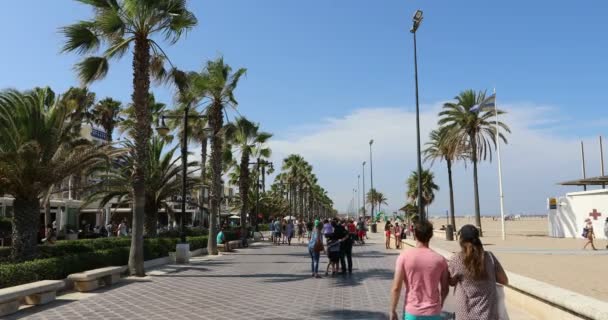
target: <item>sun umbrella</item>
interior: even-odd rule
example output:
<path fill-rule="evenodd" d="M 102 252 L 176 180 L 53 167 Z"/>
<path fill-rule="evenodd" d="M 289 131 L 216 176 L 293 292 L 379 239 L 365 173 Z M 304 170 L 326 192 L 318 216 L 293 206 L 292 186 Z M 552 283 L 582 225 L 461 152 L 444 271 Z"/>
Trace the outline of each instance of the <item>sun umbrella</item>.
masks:
<path fill-rule="evenodd" d="M 296 217 L 294 216 L 287 216 L 282 219 L 286 220 L 296 220 Z"/>
<path fill-rule="evenodd" d="M 233 219 L 242 219 L 238 216 L 236 215 L 232 215 L 228 218 Z"/>

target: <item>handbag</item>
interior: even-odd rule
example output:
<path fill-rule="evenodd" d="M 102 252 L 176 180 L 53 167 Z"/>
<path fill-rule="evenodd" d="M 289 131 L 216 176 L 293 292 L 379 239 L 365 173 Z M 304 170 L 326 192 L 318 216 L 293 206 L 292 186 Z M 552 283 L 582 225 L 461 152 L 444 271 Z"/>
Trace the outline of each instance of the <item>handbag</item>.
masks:
<path fill-rule="evenodd" d="M 315 253 L 322 252 L 324 249 L 324 247 L 320 236 L 318 235 L 313 249 Z"/>
<path fill-rule="evenodd" d="M 504 286 L 500 284 L 496 284 L 496 296 L 497 302 L 498 320 L 509 320 L 509 318 L 508 313 L 506 308 L 505 297 Z M 495 268 L 496 268 L 496 266 L 494 256 L 490 251 L 489 255 Z"/>

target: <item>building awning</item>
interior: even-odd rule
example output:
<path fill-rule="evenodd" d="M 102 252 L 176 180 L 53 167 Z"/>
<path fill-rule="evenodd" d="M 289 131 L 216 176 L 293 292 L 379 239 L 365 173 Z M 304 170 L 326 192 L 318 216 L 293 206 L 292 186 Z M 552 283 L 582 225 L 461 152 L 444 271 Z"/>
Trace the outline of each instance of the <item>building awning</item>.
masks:
<path fill-rule="evenodd" d="M 602 185 L 608 185 L 608 176 L 600 176 L 596 177 L 593 177 L 575 180 L 562 182 L 558 183 L 561 185 L 580 186 Z"/>

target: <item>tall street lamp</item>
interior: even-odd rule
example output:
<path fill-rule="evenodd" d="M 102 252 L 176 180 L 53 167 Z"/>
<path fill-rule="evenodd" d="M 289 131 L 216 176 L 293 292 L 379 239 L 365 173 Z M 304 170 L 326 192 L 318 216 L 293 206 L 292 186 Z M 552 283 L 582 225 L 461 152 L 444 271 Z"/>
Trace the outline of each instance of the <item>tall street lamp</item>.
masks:
<path fill-rule="evenodd" d="M 166 136 L 170 130 L 165 123 L 165 118 L 177 119 L 182 118 L 183 134 L 182 133 L 181 152 L 182 174 L 181 199 L 180 236 L 180 242 L 177 246 L 176 251 L 176 263 L 188 263 L 189 246 L 186 240 L 185 228 L 187 184 L 188 148 L 188 119 L 193 118 L 206 118 L 206 116 L 197 114 L 189 115 L 190 107 L 187 103 L 183 112 L 183 116 L 175 115 L 161 115 L 161 125 L 155 129 L 162 136 Z M 204 131 L 209 131 L 209 128 L 205 128 Z"/>
<path fill-rule="evenodd" d="M 372 152 L 372 145 L 374 141 L 372 138 L 369 142 L 370 150 L 370 192 L 374 191 L 373 190 L 373 171 Z M 374 218 L 374 202 L 373 195 L 372 193 L 371 206 L 371 213 L 372 221 Z"/>
<path fill-rule="evenodd" d="M 365 220 L 366 214 L 366 200 L 365 181 L 365 169 L 366 161 L 363 161 L 362 164 L 362 174 L 363 182 L 362 180 L 363 194 L 363 217 Z"/>
<path fill-rule="evenodd" d="M 423 221 L 427 218 L 424 212 L 422 197 L 422 176 L 421 153 L 420 129 L 419 110 L 419 94 L 418 83 L 417 60 L 417 50 L 416 33 L 423 19 L 423 13 L 421 10 L 417 10 L 414 14 L 413 19 L 413 25 L 410 31 L 413 34 L 414 50 L 415 83 L 416 112 L 416 119 L 417 141 L 417 173 L 418 195 L 417 200 L 418 212 L 420 216 Z"/>
<path fill-rule="evenodd" d="M 358 217 L 360 213 L 360 197 L 358 197 L 357 200 L 357 206 L 356 215 L 355 219 L 358 218 Z M 357 175 L 358 179 L 357 188 L 357 194 L 360 195 L 360 175 Z"/>

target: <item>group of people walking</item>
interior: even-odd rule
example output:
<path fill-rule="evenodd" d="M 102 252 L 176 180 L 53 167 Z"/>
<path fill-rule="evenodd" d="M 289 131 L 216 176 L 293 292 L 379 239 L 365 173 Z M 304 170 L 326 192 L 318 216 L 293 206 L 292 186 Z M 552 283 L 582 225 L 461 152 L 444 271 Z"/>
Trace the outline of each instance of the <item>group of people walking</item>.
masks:
<path fill-rule="evenodd" d="M 311 269 L 312 277 L 317 278 L 321 278 L 319 271 L 320 258 L 322 253 L 327 254 L 328 260 L 328 264 L 324 274 L 328 276 L 331 268 L 331 276 L 338 273 L 343 275 L 352 274 L 352 249 L 355 242 L 359 242 L 363 243 L 366 236 L 365 231 L 365 222 L 361 219 L 356 223 L 351 219 L 335 219 L 331 220 L 326 219 L 322 222 L 319 220 L 315 220 L 308 245 L 308 251 L 311 258 Z"/>
<path fill-rule="evenodd" d="M 491 252 L 485 251 L 479 235 L 479 231 L 474 225 L 464 225 L 459 232 L 460 252 L 454 254 L 452 258 L 448 261 L 442 256 L 429 248 L 429 243 L 433 235 L 433 225 L 427 221 L 415 223 L 414 232 L 416 240 L 416 248 L 402 252 L 396 263 L 393 284 L 391 292 L 390 319 L 398 320 L 397 307 L 403 286 L 405 286 L 404 319 L 409 320 L 441 320 L 442 308 L 451 286 L 455 286 L 456 319 L 498 320 L 505 310 L 496 283 L 508 285 L 508 278 L 498 259 Z"/>

